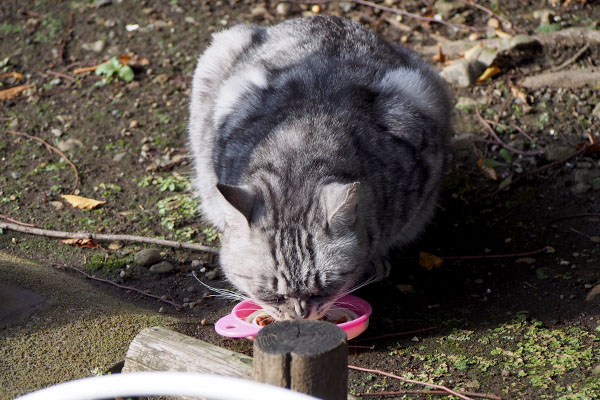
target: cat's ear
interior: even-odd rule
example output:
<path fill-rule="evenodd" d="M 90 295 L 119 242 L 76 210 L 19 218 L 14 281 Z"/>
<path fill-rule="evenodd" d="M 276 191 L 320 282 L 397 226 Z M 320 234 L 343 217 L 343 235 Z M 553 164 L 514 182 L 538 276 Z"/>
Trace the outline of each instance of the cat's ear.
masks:
<path fill-rule="evenodd" d="M 231 217 L 231 211 L 237 215 L 233 216 L 234 218 L 243 216 L 245 219 L 248 225 L 250 225 L 253 210 L 255 206 L 256 199 L 254 194 L 248 189 L 244 187 L 231 185 L 222 183 L 218 183 L 217 188 L 222 195 L 232 208 L 232 210 L 226 210 L 226 218 Z"/>
<path fill-rule="evenodd" d="M 360 183 L 358 182 L 348 184 L 336 183 L 331 183 L 324 186 L 322 193 L 321 198 L 325 211 L 328 225 L 332 227 L 351 226 L 355 223 L 358 212 L 359 193 Z"/>

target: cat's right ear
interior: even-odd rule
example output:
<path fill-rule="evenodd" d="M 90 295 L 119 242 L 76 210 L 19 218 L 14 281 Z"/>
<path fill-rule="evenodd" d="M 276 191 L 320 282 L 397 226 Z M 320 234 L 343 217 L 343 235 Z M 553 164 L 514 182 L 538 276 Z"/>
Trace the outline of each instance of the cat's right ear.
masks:
<path fill-rule="evenodd" d="M 217 183 L 217 188 L 226 201 L 231 206 L 229 210 L 226 210 L 226 218 L 229 223 L 238 221 L 243 217 L 248 225 L 250 225 L 252 215 L 256 201 L 255 195 L 248 189 L 244 187 L 231 185 L 222 183 Z"/>
<path fill-rule="evenodd" d="M 328 225 L 333 228 L 348 227 L 352 226 L 357 219 L 358 211 L 359 193 L 360 185 L 359 181 L 349 184 L 331 183 L 324 186 L 321 199 L 323 203 L 327 219 Z"/>

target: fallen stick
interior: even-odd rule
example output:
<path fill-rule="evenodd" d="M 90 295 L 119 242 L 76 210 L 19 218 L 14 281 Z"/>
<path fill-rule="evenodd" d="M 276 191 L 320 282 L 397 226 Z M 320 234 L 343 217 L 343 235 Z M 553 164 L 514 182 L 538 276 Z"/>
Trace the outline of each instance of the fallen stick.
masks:
<path fill-rule="evenodd" d="M 28 227 L 35 227 L 35 225 L 22 222 L 11 218 L 2 214 L 0 214 L 0 218 L 4 219 L 10 222 L 20 225 Z"/>
<path fill-rule="evenodd" d="M 543 154 L 543 152 L 538 150 L 539 151 L 523 151 L 515 148 L 503 142 L 493 129 L 488 121 L 482 117 L 478 109 L 476 108 L 476 114 L 479 120 L 485 128 L 488 133 L 493 137 L 500 146 L 514 153 L 526 156 L 530 156 Z"/>
<path fill-rule="evenodd" d="M 477 28 L 462 24 L 454 24 L 444 20 L 427 17 L 425 17 L 415 14 L 396 8 L 389 7 L 379 4 L 364 0 L 348 0 L 351 2 L 363 5 L 384 11 L 405 16 L 414 19 L 425 22 L 437 23 L 457 29 L 465 29 L 471 31 L 483 31 L 487 28 Z M 306 1 L 306 3 L 313 4 L 323 4 L 344 1 L 342 0 L 314 0 L 312 1 Z M 298 2 L 304 2 L 303 0 Z"/>
<path fill-rule="evenodd" d="M 26 133 L 10 130 L 5 131 L 11 134 L 23 136 L 33 140 L 35 140 L 45 145 L 49 149 L 57 153 L 70 165 L 73 170 L 75 174 L 75 183 L 71 193 L 72 194 L 74 193 L 79 183 L 79 176 L 77 168 L 74 163 L 70 161 L 70 160 L 62 151 L 46 142 L 46 141 L 36 136 L 30 135 Z"/>
<path fill-rule="evenodd" d="M 380 392 L 360 393 L 353 395 L 357 397 L 380 396 L 398 396 L 410 394 L 431 395 L 447 395 L 448 393 L 442 390 L 401 390 L 397 391 L 388 391 Z M 487 394 L 467 392 L 458 392 L 464 395 L 475 398 L 481 398 L 495 400 L 502 400 L 502 398 L 498 396 L 491 394 Z"/>
<path fill-rule="evenodd" d="M 0 222 L 0 229 L 4 229 L 41 236 L 60 238 L 87 239 L 91 239 L 99 241 L 120 241 L 137 242 L 153 244 L 181 249 L 187 249 L 206 252 L 213 254 L 218 254 L 219 250 L 216 248 L 198 244 L 174 241 L 170 240 L 129 235 L 111 234 L 103 234 L 80 232 L 70 232 L 49 230 L 24 226 L 12 223 Z"/>
<path fill-rule="evenodd" d="M 348 368 L 365 372 L 373 373 L 382 375 L 405 382 L 415 384 L 432 387 L 436 389 L 441 390 L 447 393 L 458 397 L 464 400 L 472 400 L 472 398 L 460 393 L 453 390 L 445 386 L 431 383 L 423 382 L 403 377 L 382 371 L 379 370 L 363 368 L 351 365 L 348 365 Z"/>
<path fill-rule="evenodd" d="M 55 266 L 55 268 L 60 269 L 69 269 L 78 272 L 83 275 L 87 278 L 93 280 L 109 284 L 118 288 L 126 290 L 133 291 L 142 295 L 148 297 L 161 301 L 172 306 L 177 310 L 182 310 L 183 306 L 158 296 L 147 293 L 141 290 L 134 287 L 119 284 L 112 281 L 96 277 L 86 273 L 78 268 L 67 266 Z"/>

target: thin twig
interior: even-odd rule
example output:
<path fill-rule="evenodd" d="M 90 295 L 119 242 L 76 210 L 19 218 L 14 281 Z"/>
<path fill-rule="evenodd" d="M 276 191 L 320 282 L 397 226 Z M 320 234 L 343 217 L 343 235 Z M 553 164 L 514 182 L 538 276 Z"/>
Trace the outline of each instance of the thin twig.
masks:
<path fill-rule="evenodd" d="M 555 72 L 559 71 L 563 69 L 574 62 L 584 53 L 589 49 L 590 45 L 589 43 L 585 43 L 585 45 L 570 58 L 561 64 L 555 67 L 550 69 L 551 72 Z"/>
<path fill-rule="evenodd" d="M 457 29 L 465 29 L 471 31 L 481 31 L 485 29 L 481 28 L 477 28 L 462 24 L 454 24 L 440 19 L 425 17 L 395 8 L 389 7 L 364 0 L 349 0 L 351 2 L 363 5 L 384 11 L 401 15 L 424 22 L 437 23 Z M 318 4 L 323 4 L 344 1 L 342 0 L 313 0 L 311 1 L 298 1 L 303 3 Z"/>
<path fill-rule="evenodd" d="M 410 394 L 427 395 L 447 395 L 448 393 L 442 390 L 401 390 L 397 391 L 387 391 L 377 392 L 363 393 L 353 394 L 357 397 L 380 396 L 398 396 Z M 475 398 L 481 398 L 495 400 L 502 400 L 502 398 L 496 395 L 491 394 L 487 394 L 467 392 L 458 392 L 464 395 Z"/>
<path fill-rule="evenodd" d="M 462 0 L 460 1 L 471 6 L 479 9 L 495 17 L 501 21 L 502 21 L 503 25 L 514 27 L 513 23 L 506 18 L 501 16 L 490 9 L 470 0 Z"/>
<path fill-rule="evenodd" d="M 55 152 L 61 156 L 72 168 L 75 174 L 75 183 L 71 193 L 72 194 L 74 193 L 79 183 L 79 176 L 77 168 L 74 163 L 70 161 L 70 160 L 62 151 L 55 147 L 51 145 L 47 142 L 39 137 L 30 135 L 26 133 L 11 130 L 7 130 L 6 132 L 12 134 L 23 136 L 28 138 L 42 143 L 49 149 Z"/>
<path fill-rule="evenodd" d="M 516 125 L 510 125 L 513 129 L 517 130 L 520 134 L 527 138 L 530 142 L 535 143 L 535 139 L 534 139 L 523 130 L 523 129 Z"/>
<path fill-rule="evenodd" d="M 389 338 L 412 335 L 433 331 L 439 329 L 435 327 L 430 327 L 417 330 L 393 333 L 372 337 L 357 339 L 353 340 L 353 342 L 357 342 L 370 341 Z"/>
<path fill-rule="evenodd" d="M 558 217 L 547 222 L 550 224 L 563 220 L 567 219 L 571 219 L 585 217 L 600 217 L 600 213 L 582 213 L 584 214 L 579 214 L 569 215 Z"/>
<path fill-rule="evenodd" d="M 351 365 L 348 365 L 348 368 L 365 372 L 374 373 L 382 375 L 402 381 L 408 383 L 418 384 L 419 385 L 433 387 L 433 388 L 445 391 L 446 393 L 454 395 L 464 400 L 473 400 L 471 398 L 444 386 L 415 380 L 403 377 L 389 373 L 378 370 L 372 369 L 363 368 Z"/>
<path fill-rule="evenodd" d="M 35 225 L 26 223 L 16 220 L 4 215 L 0 214 L 0 218 L 4 219 L 10 222 L 20 225 L 28 227 L 35 227 Z"/>
<path fill-rule="evenodd" d="M 491 193 L 481 197 L 476 201 L 480 201 L 494 196 L 501 191 L 528 177 L 529 177 L 562 164 L 591 150 L 596 148 L 600 148 L 600 142 L 593 144 L 587 145 L 582 148 L 581 149 L 562 159 L 543 166 L 521 175 L 507 184 Z"/>
<path fill-rule="evenodd" d="M 65 53 L 67 43 L 71 35 L 73 26 L 73 20 L 74 10 L 71 10 L 69 14 L 69 18 L 67 27 L 65 35 L 61 38 L 60 45 L 60 50 L 58 56 L 58 63 L 63 64 L 64 62 L 64 51 Z"/>
<path fill-rule="evenodd" d="M 72 82 L 76 81 L 74 80 L 76 79 L 66 74 L 50 70 L 46 71 L 47 74 L 63 78 Z"/>
<path fill-rule="evenodd" d="M 150 298 L 156 299 L 172 306 L 177 310 L 181 310 L 183 307 L 178 304 L 158 296 L 147 293 L 141 290 L 134 287 L 119 284 L 112 281 L 100 278 L 90 275 L 83 271 L 77 268 L 68 266 L 56 266 L 56 268 L 61 269 L 65 268 L 76 271 L 83 275 L 87 278 L 93 280 L 109 284 L 119 288 L 136 292 Z"/>
<path fill-rule="evenodd" d="M 16 224 L 0 222 L 0 228 L 41 236 L 60 238 L 91 239 L 98 241 L 102 240 L 111 241 L 122 241 L 146 243 L 182 249 L 187 249 L 206 252 L 214 254 L 218 254 L 219 250 L 217 248 L 191 243 L 174 241 L 170 240 L 130 235 L 108 234 L 103 234 L 80 232 L 68 232 L 42 229 L 23 226 Z"/>
<path fill-rule="evenodd" d="M 476 108 L 476 114 L 479 120 L 484 126 L 489 134 L 504 148 L 514 153 L 526 156 L 539 155 L 544 153 L 538 150 L 536 151 L 523 151 L 515 148 L 503 142 L 501 138 L 496 134 L 494 130 L 486 119 L 482 117 L 478 109 Z"/>

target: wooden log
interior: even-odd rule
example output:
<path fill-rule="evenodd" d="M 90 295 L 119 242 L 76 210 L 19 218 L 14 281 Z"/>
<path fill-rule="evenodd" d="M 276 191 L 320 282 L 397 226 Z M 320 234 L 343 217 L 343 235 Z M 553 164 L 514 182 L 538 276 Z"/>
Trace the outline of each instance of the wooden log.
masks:
<path fill-rule="evenodd" d="M 162 327 L 153 327 L 142 330 L 132 341 L 127 352 L 122 372 L 153 371 L 172 371 L 215 374 L 234 377 L 250 379 L 252 375 L 252 357 L 218 347 L 195 338 L 172 331 Z"/>
<path fill-rule="evenodd" d="M 287 388 L 327 400 L 347 400 L 348 375 L 347 368 L 347 345 L 345 332 L 332 323 L 322 321 L 306 320 L 295 320 L 293 321 L 284 321 L 269 325 L 261 330 L 254 341 L 254 369 L 253 376 L 255 381 L 271 384 Z"/>

